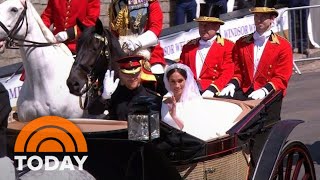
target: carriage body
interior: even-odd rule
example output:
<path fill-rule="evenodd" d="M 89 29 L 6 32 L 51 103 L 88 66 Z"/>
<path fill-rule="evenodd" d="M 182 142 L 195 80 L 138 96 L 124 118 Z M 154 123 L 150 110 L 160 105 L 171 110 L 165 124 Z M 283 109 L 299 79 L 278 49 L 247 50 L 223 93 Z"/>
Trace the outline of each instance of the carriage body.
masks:
<path fill-rule="evenodd" d="M 155 141 L 147 142 L 132 141 L 127 139 L 127 123 L 122 121 L 73 120 L 81 129 L 87 141 L 88 149 L 88 159 L 85 165 L 85 169 L 98 179 L 110 178 L 123 179 L 128 178 L 128 171 L 130 179 L 170 179 L 167 167 L 163 167 L 164 162 L 154 166 L 159 159 L 154 157 L 162 157 L 161 161 L 168 161 L 168 166 L 172 166 L 182 179 L 280 179 L 286 177 L 285 179 L 290 179 L 296 177 L 307 177 L 307 179 L 315 179 L 315 173 L 312 160 L 308 151 L 304 144 L 300 142 L 290 142 L 287 138 L 291 131 L 299 124 L 304 121 L 298 120 L 289 120 L 279 121 L 274 110 L 279 108 L 277 104 L 281 101 L 282 97 L 281 92 L 274 92 L 261 101 L 250 101 L 246 102 L 236 101 L 232 102 L 240 106 L 243 110 L 236 123 L 223 136 L 207 141 L 203 141 L 191 135 L 182 132 L 185 136 L 177 137 L 182 141 L 174 143 L 175 148 L 168 148 L 163 150 L 162 141 L 164 136 L 168 136 L 168 125 L 164 124 L 161 125 L 161 137 Z M 9 142 L 9 154 L 13 155 L 13 147 L 16 136 L 24 124 L 10 124 L 7 131 Z M 291 165 L 282 165 L 290 159 L 292 159 Z M 148 162 L 152 162 L 154 167 L 150 169 Z M 149 152 L 147 151 L 154 151 L 154 147 L 158 153 Z M 298 169 L 296 167 L 297 163 L 300 165 Z M 133 155 L 135 156 L 134 161 L 132 161 Z M 159 155 L 158 149 L 162 155 Z M 148 146 L 152 146 L 151 150 Z M 135 167 L 132 169 L 133 163 Z"/>

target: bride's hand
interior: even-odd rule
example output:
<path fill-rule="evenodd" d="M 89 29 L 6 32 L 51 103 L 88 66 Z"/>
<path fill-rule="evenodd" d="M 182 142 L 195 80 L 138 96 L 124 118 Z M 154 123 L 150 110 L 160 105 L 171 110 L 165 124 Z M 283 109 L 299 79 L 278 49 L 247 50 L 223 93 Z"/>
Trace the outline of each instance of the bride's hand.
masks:
<path fill-rule="evenodd" d="M 183 121 L 176 115 L 176 100 L 174 96 L 172 96 L 171 101 L 172 102 L 171 105 L 168 105 L 169 109 L 169 112 L 172 118 L 178 126 L 180 129 L 181 130 L 183 129 L 184 125 Z"/>
<path fill-rule="evenodd" d="M 171 105 L 169 107 L 169 112 L 171 116 L 172 117 L 174 117 L 172 118 L 176 117 L 176 101 L 174 96 L 172 96 L 171 99 Z"/>

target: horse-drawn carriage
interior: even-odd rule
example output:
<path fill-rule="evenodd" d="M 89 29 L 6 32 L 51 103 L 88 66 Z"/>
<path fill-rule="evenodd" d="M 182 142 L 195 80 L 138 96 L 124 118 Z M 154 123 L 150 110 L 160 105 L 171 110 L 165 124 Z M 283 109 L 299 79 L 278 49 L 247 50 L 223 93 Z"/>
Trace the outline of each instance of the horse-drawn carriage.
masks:
<path fill-rule="evenodd" d="M 225 101 L 241 108 L 241 112 L 230 127 L 219 137 L 205 141 L 162 123 L 160 131 L 160 137 L 151 141 L 136 141 L 128 140 L 127 123 L 119 121 L 95 120 L 73 120 L 82 129 L 88 145 L 88 159 L 83 167 L 97 179 L 209 179 L 315 179 L 315 173 L 313 163 L 307 148 L 303 143 L 295 141 L 291 142 L 287 138 L 291 131 L 303 121 L 299 120 L 279 120 L 282 92 L 273 92 L 261 101 L 233 101 L 222 99 L 211 101 Z M 113 58 L 121 53 L 120 45 L 109 32 L 103 29 L 101 24 L 83 32 L 85 41 L 78 41 L 85 45 L 83 50 L 80 44 L 78 53 L 82 52 L 81 56 L 77 56 L 76 62 L 72 66 L 70 62 L 63 60 L 70 59 L 70 55 L 61 53 L 62 49 L 56 50 L 61 46 L 49 40 L 53 37 L 41 22 L 39 16 L 35 16 L 35 11 L 30 2 L 21 0 L 22 4 L 18 1 L 8 1 L 9 6 L 2 6 L 1 23 L 0 41 L 9 38 L 7 46 L 14 44 L 18 45 L 24 55 L 26 67 L 27 78 L 22 89 L 25 101 L 20 100 L 19 116 L 26 120 L 35 119 L 29 114 L 56 114 L 60 112 L 67 113 L 71 110 L 75 116 L 81 115 L 77 98 L 67 96 L 69 90 L 75 94 L 80 96 L 88 90 L 93 88 L 97 79 L 101 82 L 107 68 L 112 67 Z M 14 122 L 9 124 L 7 131 L 9 156 L 13 156 L 13 146 L 18 133 L 26 123 Z M 5 22 L 12 13 L 18 21 L 12 21 L 10 28 Z M 39 92 L 42 87 L 47 94 L 34 96 L 34 92 Z M 52 95 L 59 96 L 55 93 L 59 93 L 60 102 L 52 101 Z M 68 81 L 68 91 L 65 83 L 67 75 L 73 66 Z M 38 109 L 34 108 L 28 103 L 32 102 L 37 105 Z M 39 54 L 46 56 L 39 60 Z M 41 87 L 35 87 L 38 83 Z M 25 92 L 29 89 L 33 92 Z M 59 90 L 52 87 L 59 87 Z M 28 32 L 28 28 L 33 30 Z M 71 103 L 76 101 L 76 105 Z"/>
<path fill-rule="evenodd" d="M 209 101 L 225 101 L 239 106 L 242 111 L 235 120 L 234 125 L 227 130 L 225 134 L 213 139 L 206 141 L 201 140 L 191 135 L 161 123 L 160 138 L 149 141 L 138 141 L 128 140 L 127 123 L 123 121 L 99 120 L 72 120 L 82 129 L 88 145 L 88 159 L 83 167 L 97 179 L 202 179 L 315 179 L 315 174 L 313 162 L 307 148 L 303 143 L 296 141 L 292 142 L 286 138 L 294 128 L 304 121 L 298 120 L 286 120 L 276 121 L 273 109 L 282 98 L 281 92 L 274 92 L 261 101 L 260 100 L 242 101 L 222 99 L 217 99 Z M 26 123 L 15 122 L 9 124 L 7 132 L 9 136 L 10 144 L 13 145 L 18 132 Z"/>

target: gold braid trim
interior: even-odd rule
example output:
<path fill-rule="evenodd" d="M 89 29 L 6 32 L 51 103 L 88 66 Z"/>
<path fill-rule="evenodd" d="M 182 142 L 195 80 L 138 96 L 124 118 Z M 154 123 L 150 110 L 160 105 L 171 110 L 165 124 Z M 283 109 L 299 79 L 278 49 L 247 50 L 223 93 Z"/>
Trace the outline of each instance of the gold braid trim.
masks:
<path fill-rule="evenodd" d="M 115 15 L 113 11 L 111 6 L 110 5 L 109 14 L 110 24 L 111 30 L 112 30 L 118 33 L 119 36 L 123 36 L 127 35 L 128 29 L 129 21 L 128 14 L 129 16 L 128 7 L 126 6 L 119 11 L 118 15 Z"/>

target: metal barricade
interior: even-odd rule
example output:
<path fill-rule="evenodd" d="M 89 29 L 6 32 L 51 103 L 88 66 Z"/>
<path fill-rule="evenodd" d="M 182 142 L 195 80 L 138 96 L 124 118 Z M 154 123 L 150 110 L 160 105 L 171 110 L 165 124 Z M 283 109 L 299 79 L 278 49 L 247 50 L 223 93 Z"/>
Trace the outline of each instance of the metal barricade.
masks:
<path fill-rule="evenodd" d="M 287 38 L 292 45 L 292 49 L 294 53 L 299 55 L 294 56 L 293 62 L 294 64 L 294 69 L 296 73 L 301 74 L 301 72 L 296 63 L 297 62 L 315 60 L 320 60 L 320 53 L 316 56 L 309 56 L 312 49 L 320 48 L 320 46 L 316 43 L 320 43 L 315 41 L 313 37 L 313 32 L 312 23 L 316 23 L 319 22 L 315 19 L 312 19 L 310 11 L 315 8 L 320 8 L 320 5 L 314 5 L 312 6 L 305 6 L 290 8 L 288 8 L 280 14 L 279 19 L 284 19 L 284 13 L 288 12 L 288 30 L 286 31 L 282 29 L 283 36 Z M 316 32 L 320 32 L 320 25 L 319 28 Z M 318 9 L 320 13 L 320 9 Z"/>

